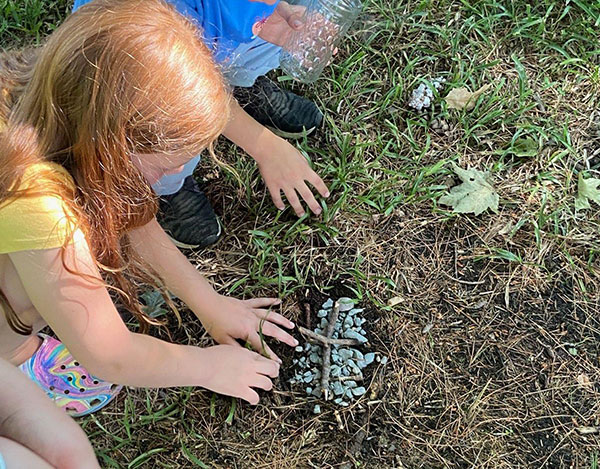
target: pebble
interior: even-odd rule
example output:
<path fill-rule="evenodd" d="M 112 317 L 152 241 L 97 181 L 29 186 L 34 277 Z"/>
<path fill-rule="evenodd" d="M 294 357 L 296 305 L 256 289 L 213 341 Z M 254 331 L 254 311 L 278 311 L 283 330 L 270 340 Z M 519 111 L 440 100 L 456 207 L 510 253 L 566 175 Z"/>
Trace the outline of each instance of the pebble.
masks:
<path fill-rule="evenodd" d="M 366 320 L 360 317 L 356 317 L 355 319 L 354 317 L 354 324 L 359 327 L 363 325 L 366 321 Z"/>
<path fill-rule="evenodd" d="M 336 365 L 332 365 L 330 369 L 330 376 L 335 377 L 339 377 L 341 372 L 341 370 L 340 366 Z"/>
<path fill-rule="evenodd" d="M 374 361 L 375 357 L 375 353 L 371 352 L 364 355 L 364 361 L 366 365 L 368 365 L 372 363 Z"/>
<path fill-rule="evenodd" d="M 344 396 L 349 398 L 352 399 L 353 395 L 352 390 L 350 389 L 346 389 L 345 394 L 344 392 Z"/>
<path fill-rule="evenodd" d="M 355 339 L 359 341 L 361 343 L 366 343 L 368 340 L 364 336 L 357 332 L 351 329 L 344 331 L 343 336 L 343 337 L 351 339 Z"/>
<path fill-rule="evenodd" d="M 341 383 L 338 381 L 334 381 L 330 386 L 334 394 L 339 396 L 344 394 L 345 390 Z"/>
<path fill-rule="evenodd" d="M 320 405 L 316 404 L 314 407 L 313 412 L 315 414 L 320 414 L 321 412 L 321 410 Z"/>
<path fill-rule="evenodd" d="M 348 361 L 353 357 L 354 353 L 352 350 L 345 348 L 339 350 L 339 355 L 342 360 L 344 360 Z"/>
<path fill-rule="evenodd" d="M 353 380 L 348 380 L 344 382 L 344 383 L 347 388 L 353 388 L 357 387 L 357 382 Z"/>
<path fill-rule="evenodd" d="M 306 388 L 306 392 L 309 396 L 312 393 L 313 389 L 312 387 L 308 387 Z"/>
<path fill-rule="evenodd" d="M 333 300 L 330 298 L 322 305 L 323 309 L 329 309 L 333 307 Z"/>
<path fill-rule="evenodd" d="M 383 366 L 384 365 L 388 362 L 388 358 L 389 357 L 385 356 L 381 358 L 380 362 Z"/>
<path fill-rule="evenodd" d="M 317 316 L 319 318 L 326 318 L 328 315 L 328 311 L 323 309 L 322 309 L 318 311 Z"/>
<path fill-rule="evenodd" d="M 309 355 L 309 360 L 313 363 L 317 364 L 322 363 L 322 359 L 320 355 L 314 352 Z"/>
<path fill-rule="evenodd" d="M 339 404 L 340 404 L 344 401 L 343 400 L 342 398 L 336 398 L 335 400 L 334 398 L 334 403 Z"/>
<path fill-rule="evenodd" d="M 354 307 L 354 303 L 351 298 L 344 297 L 342 297 L 338 299 L 339 309 L 340 312 L 351 311 Z"/>
<path fill-rule="evenodd" d="M 355 396 L 360 396 L 365 394 L 366 392 L 366 391 L 365 387 L 361 386 L 352 389 L 352 394 Z"/>
<path fill-rule="evenodd" d="M 328 325 L 328 321 L 327 318 L 322 318 L 319 327 L 324 330 L 325 330 Z"/>
<path fill-rule="evenodd" d="M 347 316 L 344 321 L 343 326 L 344 324 L 344 329 L 346 329 L 350 328 L 354 325 L 354 321 L 352 317 L 351 316 Z"/>
<path fill-rule="evenodd" d="M 300 345 L 296 346 L 294 350 L 297 352 L 301 352 L 304 351 L 304 347 Z"/>
<path fill-rule="evenodd" d="M 364 360 L 364 356 L 362 352 L 354 348 L 353 353 L 354 358 L 358 360 L 358 361 L 363 360 Z"/>

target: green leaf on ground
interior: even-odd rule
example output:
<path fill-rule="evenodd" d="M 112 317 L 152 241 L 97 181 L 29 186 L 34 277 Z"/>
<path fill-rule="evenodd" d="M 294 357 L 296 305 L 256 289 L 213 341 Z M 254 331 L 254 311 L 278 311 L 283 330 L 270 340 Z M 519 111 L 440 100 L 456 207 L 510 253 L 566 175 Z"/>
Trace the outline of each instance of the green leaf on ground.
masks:
<path fill-rule="evenodd" d="M 538 155 L 538 142 L 534 138 L 528 137 L 522 138 L 517 138 L 509 149 L 507 153 L 513 154 L 518 157 L 532 157 Z"/>
<path fill-rule="evenodd" d="M 589 200 L 595 201 L 596 203 L 600 205 L 600 189 L 597 188 L 600 186 L 600 179 L 592 178 L 584 179 L 582 174 L 580 171 L 578 179 L 578 194 L 575 201 L 575 206 L 576 210 L 582 210 L 590 208 Z"/>
<path fill-rule="evenodd" d="M 499 197 L 494 188 L 488 181 L 489 172 L 483 172 L 473 169 L 465 170 L 452 163 L 454 171 L 464 183 L 452 188 L 449 194 L 442 196 L 439 200 L 440 204 L 452 206 L 455 213 L 472 213 L 478 215 L 490 208 L 496 213 L 498 209 Z"/>

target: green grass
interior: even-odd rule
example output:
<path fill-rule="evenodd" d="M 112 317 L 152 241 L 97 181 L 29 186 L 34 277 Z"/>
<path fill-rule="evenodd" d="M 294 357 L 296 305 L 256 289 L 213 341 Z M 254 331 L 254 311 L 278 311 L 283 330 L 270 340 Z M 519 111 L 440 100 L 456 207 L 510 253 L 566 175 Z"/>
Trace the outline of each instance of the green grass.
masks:
<path fill-rule="evenodd" d="M 218 173 L 206 188 L 223 220 L 228 236 L 213 249 L 190 256 L 222 292 L 241 297 L 276 295 L 284 299 L 284 312 L 303 325 L 302 302 L 309 301 L 315 308 L 326 296 L 345 294 L 356 297 L 367 309 L 372 346 L 390 357 L 390 363 L 374 372 L 367 384 L 376 397 L 344 411 L 325 404 L 319 418 L 310 413 L 314 402 L 282 379 L 257 409 L 198 389 L 128 390 L 106 411 L 81 421 L 105 467 L 228 467 L 253 468 L 328 467 L 352 460 L 349 451 L 360 428 L 367 430 L 362 453 L 352 456 L 359 467 L 541 467 L 597 467 L 598 434 L 579 435 L 579 426 L 599 426 L 600 282 L 599 207 L 576 213 L 574 206 L 578 172 L 600 178 L 600 5 L 593 0 L 553 1 L 440 0 L 436 1 L 369 0 L 361 23 L 342 45 L 337 59 L 315 86 L 300 86 L 282 78 L 282 85 L 315 100 L 326 113 L 324 130 L 299 144 L 332 191 L 321 216 L 296 218 L 289 208 L 283 213 L 274 208 L 253 161 L 224 141 L 218 151 L 241 174 L 241 185 L 229 173 Z M 500 198 L 499 214 L 458 215 L 436 202 L 456 181 L 450 163 L 490 171 Z M 2 43 L 30 43 L 49 33 L 69 9 L 67 2 L 2 2 Z M 438 76 L 448 80 L 430 110 L 419 114 L 406 106 L 413 88 Z M 472 111 L 447 110 L 443 98 L 452 87 L 468 86 L 472 91 L 489 82 L 492 86 Z M 185 327 L 172 330 L 179 343 L 210 344 L 199 325 L 184 311 Z M 584 372 L 594 384 L 589 390 L 578 385 L 577 377 Z M 448 123 L 447 133 L 432 129 L 434 118 Z M 279 347 L 285 369 L 291 368 L 291 354 Z M 530 155 L 519 156 L 522 139 L 529 139 Z M 198 171 L 199 178 L 215 169 L 207 160 Z M 394 308 L 386 305 L 393 296 L 403 298 Z M 435 325 L 427 335 L 421 333 L 426 323 Z"/>

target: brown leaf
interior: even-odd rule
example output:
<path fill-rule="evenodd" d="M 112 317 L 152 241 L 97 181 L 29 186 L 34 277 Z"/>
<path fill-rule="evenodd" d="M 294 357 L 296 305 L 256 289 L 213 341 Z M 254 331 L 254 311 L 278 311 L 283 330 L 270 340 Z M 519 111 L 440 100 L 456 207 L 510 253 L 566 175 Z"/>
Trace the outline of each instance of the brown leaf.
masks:
<path fill-rule="evenodd" d="M 390 298 L 388 301 L 388 306 L 392 307 L 395 306 L 400 303 L 404 302 L 404 298 L 403 298 L 399 296 L 395 296 L 397 297 Z"/>
<path fill-rule="evenodd" d="M 587 374 L 583 373 L 580 373 L 576 378 L 576 379 L 580 386 L 589 389 L 591 388 L 592 384 Z"/>
<path fill-rule="evenodd" d="M 463 87 L 452 89 L 445 98 L 448 109 L 456 109 L 463 110 L 461 109 L 471 110 L 474 108 L 478 97 L 487 91 L 491 86 L 491 84 L 486 84 L 476 91 L 472 92 L 467 88 Z"/>

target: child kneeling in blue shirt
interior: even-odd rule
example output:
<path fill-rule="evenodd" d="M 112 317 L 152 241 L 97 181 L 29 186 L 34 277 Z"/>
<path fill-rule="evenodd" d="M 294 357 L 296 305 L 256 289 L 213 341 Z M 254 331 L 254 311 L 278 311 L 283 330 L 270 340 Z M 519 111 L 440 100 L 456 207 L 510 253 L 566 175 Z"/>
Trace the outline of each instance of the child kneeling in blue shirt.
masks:
<path fill-rule="evenodd" d="M 326 184 L 310 167 L 305 158 L 288 142 L 264 126 L 269 126 L 276 132 L 287 137 L 307 134 L 322 123 L 322 115 L 314 103 L 281 88 L 263 75 L 279 66 L 281 47 L 294 29 L 301 25 L 302 8 L 277 0 L 167 0 L 181 13 L 194 21 L 229 84 L 234 87 L 234 95 L 240 102 L 232 102 L 231 119 L 223 134 L 255 159 L 274 203 L 282 211 L 285 207 L 282 198 L 282 192 L 299 217 L 305 214 L 300 198 L 304 200 L 313 213 L 320 214 L 321 208 L 313 194 L 313 189 L 326 198 L 329 194 Z M 179 173 L 165 176 L 151 186 L 160 197 L 158 220 L 179 247 L 190 248 L 202 247 L 215 243 L 222 235 L 222 228 L 207 199 L 191 175 L 201 158 L 196 156 Z M 91 0 L 75 0 L 75 10 Z"/>

